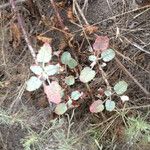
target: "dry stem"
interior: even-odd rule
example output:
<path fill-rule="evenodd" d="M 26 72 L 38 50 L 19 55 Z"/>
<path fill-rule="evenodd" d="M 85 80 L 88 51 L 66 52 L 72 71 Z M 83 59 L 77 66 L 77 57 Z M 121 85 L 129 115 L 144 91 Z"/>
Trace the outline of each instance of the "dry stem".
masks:
<path fill-rule="evenodd" d="M 56 4 L 54 0 L 50 0 L 51 3 L 56 15 L 60 25 L 62 29 L 65 29 L 65 26 L 62 20 L 57 8 Z"/>
<path fill-rule="evenodd" d="M 24 24 L 23 21 L 22 17 L 21 16 L 16 7 L 16 4 L 14 0 L 10 0 L 10 3 L 14 12 L 15 14 L 16 12 L 18 23 L 19 24 L 23 34 L 24 38 L 29 49 L 34 60 L 36 59 L 36 55 L 34 50 L 32 46 L 26 31 L 23 24 Z"/>

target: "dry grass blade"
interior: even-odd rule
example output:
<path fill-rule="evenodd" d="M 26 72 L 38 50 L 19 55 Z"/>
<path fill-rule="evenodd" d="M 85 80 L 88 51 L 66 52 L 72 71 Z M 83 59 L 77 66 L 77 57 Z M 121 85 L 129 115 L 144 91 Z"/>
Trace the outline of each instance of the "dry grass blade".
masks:
<path fill-rule="evenodd" d="M 0 6 L 0 11 L 2 9 L 6 9 L 8 7 L 12 5 L 10 3 L 6 3 L 1 5 Z M 27 1 L 25 0 L 16 0 L 15 4 L 16 2 L 16 4 Z"/>
<path fill-rule="evenodd" d="M 146 50 L 136 43 L 134 42 L 132 42 L 125 37 L 123 36 L 124 39 L 132 45 L 137 48 L 143 52 L 144 52 L 150 55 L 150 52 Z"/>

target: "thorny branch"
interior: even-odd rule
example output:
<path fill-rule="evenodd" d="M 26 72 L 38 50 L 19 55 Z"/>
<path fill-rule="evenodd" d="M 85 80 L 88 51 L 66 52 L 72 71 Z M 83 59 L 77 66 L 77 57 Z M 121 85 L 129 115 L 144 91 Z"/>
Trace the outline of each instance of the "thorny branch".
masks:
<path fill-rule="evenodd" d="M 17 9 L 16 4 L 14 0 L 10 0 L 10 3 L 14 12 L 14 14 L 15 12 L 17 17 L 18 23 L 22 31 L 24 38 L 29 49 L 34 60 L 36 59 L 36 54 L 34 48 L 33 48 L 28 36 L 28 35 L 25 29 L 23 23 L 24 25 L 23 20 L 18 10 Z"/>

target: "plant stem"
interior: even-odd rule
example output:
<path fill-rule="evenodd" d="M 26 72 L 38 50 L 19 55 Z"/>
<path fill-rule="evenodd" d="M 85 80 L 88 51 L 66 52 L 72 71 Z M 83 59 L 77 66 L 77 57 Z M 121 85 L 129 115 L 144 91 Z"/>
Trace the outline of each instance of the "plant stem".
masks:
<path fill-rule="evenodd" d="M 99 66 L 99 70 L 101 71 L 102 77 L 106 84 L 108 89 L 110 88 L 111 90 L 110 86 L 109 82 L 108 82 L 106 73 L 104 71 L 100 65 Z"/>
<path fill-rule="evenodd" d="M 92 94 L 91 90 L 88 83 L 85 83 L 86 86 L 89 92 L 92 99 L 93 101 L 94 99 L 94 98 Z"/>

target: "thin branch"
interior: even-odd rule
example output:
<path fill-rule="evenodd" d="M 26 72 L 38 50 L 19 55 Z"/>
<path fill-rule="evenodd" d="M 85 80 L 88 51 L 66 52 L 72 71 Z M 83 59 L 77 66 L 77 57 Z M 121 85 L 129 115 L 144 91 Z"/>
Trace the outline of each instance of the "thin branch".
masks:
<path fill-rule="evenodd" d="M 129 39 L 123 36 L 124 39 L 129 43 L 143 52 L 144 52 L 150 55 L 150 52 L 144 49 L 143 47 L 136 43 L 132 41 L 132 42 L 129 40 L 127 40 Z"/>
<path fill-rule="evenodd" d="M 100 64 L 99 66 L 99 70 L 101 71 L 102 77 L 107 86 L 107 89 L 111 89 L 109 88 L 111 87 L 107 79 L 107 75 L 106 74 L 102 68 Z"/>
<path fill-rule="evenodd" d="M 80 14 L 86 25 L 90 25 L 89 24 L 86 19 L 77 1 L 75 0 L 74 1 L 74 2 Z"/>
<path fill-rule="evenodd" d="M 35 51 L 32 46 L 27 33 L 25 29 L 23 23 L 24 25 L 23 20 L 18 10 L 17 11 L 16 2 L 14 0 L 10 0 L 10 3 L 14 12 L 15 14 L 16 12 L 18 23 L 22 31 L 24 38 L 29 49 L 34 60 L 36 59 L 36 55 Z"/>
<path fill-rule="evenodd" d="M 118 17 L 124 16 L 131 13 L 145 9 L 150 7 L 150 5 L 147 5 L 145 6 L 131 10 L 120 14 L 120 13 L 111 17 L 107 18 L 93 24 L 89 24 L 92 26 L 98 25 L 109 20 L 113 20 Z M 74 33 L 82 31 L 84 29 L 80 28 L 82 29 L 79 29 L 71 33 Z"/>
<path fill-rule="evenodd" d="M 150 95 L 149 91 L 146 91 L 148 90 L 144 88 L 133 76 L 122 64 L 116 57 L 115 59 L 120 68 L 133 80 L 137 85 L 138 86 L 139 86 L 142 91 L 147 95 L 149 96 Z"/>
<path fill-rule="evenodd" d="M 0 5 L 0 10 L 3 9 L 7 8 L 8 7 L 12 5 L 8 2 L 9 3 L 7 3 Z M 25 0 L 16 0 L 15 2 L 16 4 L 21 3 L 27 1 Z"/>
<path fill-rule="evenodd" d="M 59 23 L 62 29 L 65 29 L 65 26 L 62 20 L 57 8 L 56 4 L 54 0 L 50 0 L 52 6 L 54 10 L 57 17 Z"/>

